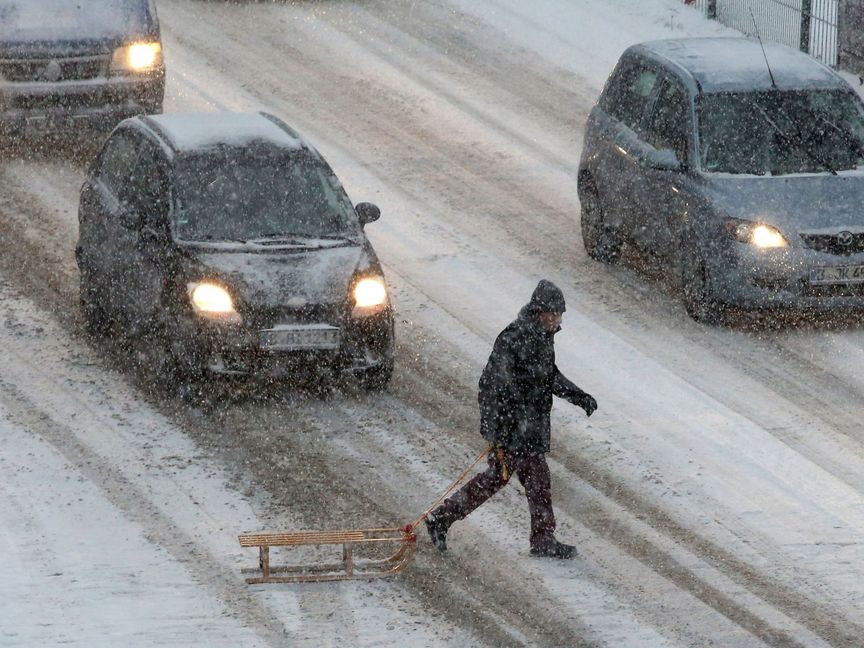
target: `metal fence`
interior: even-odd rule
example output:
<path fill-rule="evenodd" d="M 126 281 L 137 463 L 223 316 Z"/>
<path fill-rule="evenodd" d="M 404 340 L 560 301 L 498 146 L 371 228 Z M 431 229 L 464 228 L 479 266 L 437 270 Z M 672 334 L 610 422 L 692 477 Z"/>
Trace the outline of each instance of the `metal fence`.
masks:
<path fill-rule="evenodd" d="M 805 51 L 829 66 L 838 67 L 838 22 L 839 0 L 695 0 L 694 4 L 709 18 L 713 18 L 752 37 L 756 35 L 756 28 L 764 40 L 777 42 Z"/>

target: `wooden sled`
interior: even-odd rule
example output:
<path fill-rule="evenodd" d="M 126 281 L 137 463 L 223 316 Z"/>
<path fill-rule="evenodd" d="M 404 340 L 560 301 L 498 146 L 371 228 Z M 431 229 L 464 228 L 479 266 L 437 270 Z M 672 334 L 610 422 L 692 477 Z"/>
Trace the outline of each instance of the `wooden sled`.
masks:
<path fill-rule="evenodd" d="M 278 533 L 250 533 L 239 535 L 239 542 L 242 547 L 259 547 L 259 569 L 243 569 L 242 573 L 252 573 L 258 575 L 246 579 L 247 584 L 318 582 L 376 578 L 392 575 L 404 569 L 416 553 L 416 536 L 413 526 L 409 525 L 403 528 L 386 528 L 331 531 L 309 531 Z M 342 562 L 316 565 L 270 565 L 269 547 L 337 545 L 342 544 Z M 396 548 L 388 557 L 376 559 L 356 558 L 354 549 L 366 545 L 392 545 Z"/>
<path fill-rule="evenodd" d="M 365 579 L 389 576 L 402 571 L 414 557 L 417 549 L 416 529 L 430 513 L 491 450 L 491 446 L 486 449 L 414 523 L 401 528 L 384 528 L 329 531 L 312 531 L 269 533 L 245 533 L 238 536 L 241 547 L 259 547 L 259 569 L 241 569 L 242 573 L 257 574 L 245 580 L 249 584 L 276 583 L 301 583 Z M 271 566 L 270 561 L 270 547 L 339 545 L 342 544 L 342 562 L 317 565 L 285 565 Z M 393 553 L 383 558 L 363 558 L 355 559 L 354 550 L 359 547 L 388 546 L 393 546 Z"/>

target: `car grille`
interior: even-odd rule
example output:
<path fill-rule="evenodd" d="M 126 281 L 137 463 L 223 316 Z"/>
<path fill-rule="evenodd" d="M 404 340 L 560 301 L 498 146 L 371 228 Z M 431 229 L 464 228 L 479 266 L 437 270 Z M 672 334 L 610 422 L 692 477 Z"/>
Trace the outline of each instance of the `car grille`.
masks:
<path fill-rule="evenodd" d="M 262 329 L 270 328 L 280 324 L 293 324 L 328 323 L 337 325 L 341 318 L 341 305 L 320 305 L 316 304 L 297 308 L 282 307 L 278 308 L 241 308 L 241 312 L 246 323 L 253 328 Z"/>
<path fill-rule="evenodd" d="M 108 59 L 105 55 L 64 59 L 32 59 L 0 60 L 0 79 L 12 82 L 51 82 L 92 79 L 105 75 L 108 67 Z"/>
<path fill-rule="evenodd" d="M 802 233 L 801 237 L 806 247 L 811 249 L 836 255 L 848 256 L 857 253 L 864 252 L 864 233 L 857 233 L 841 237 L 837 234 L 816 234 Z"/>
<path fill-rule="evenodd" d="M 52 93 L 33 95 L 13 96 L 9 102 L 10 108 L 25 110 L 36 109 L 75 108 L 97 108 L 110 104 L 110 99 L 107 93 L 100 90 L 93 90 L 83 93 Z"/>

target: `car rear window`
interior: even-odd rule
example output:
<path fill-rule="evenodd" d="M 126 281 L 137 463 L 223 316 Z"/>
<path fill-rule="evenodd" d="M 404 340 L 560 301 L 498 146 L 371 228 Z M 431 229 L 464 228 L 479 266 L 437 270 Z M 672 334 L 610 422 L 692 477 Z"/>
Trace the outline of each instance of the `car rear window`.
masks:
<path fill-rule="evenodd" d="M 848 170 L 864 165 L 864 105 L 854 93 L 834 90 L 776 91 L 706 94 L 699 97 L 698 104 L 700 162 L 704 171 L 740 174 L 777 175 Z"/>
<path fill-rule="evenodd" d="M 175 232 L 179 239 L 191 241 L 243 241 L 275 236 L 342 237 L 352 238 L 359 235 L 359 224 L 353 208 L 341 185 L 327 165 L 305 150 L 252 153 L 227 147 L 204 155 L 187 156 L 177 164 Z"/>
<path fill-rule="evenodd" d="M 145 34 L 148 30 L 148 4 L 143 0 L 82 0 L 75 2 L 68 0 L 0 0 L 0 41 L 22 42 L 111 38 L 131 34 Z"/>

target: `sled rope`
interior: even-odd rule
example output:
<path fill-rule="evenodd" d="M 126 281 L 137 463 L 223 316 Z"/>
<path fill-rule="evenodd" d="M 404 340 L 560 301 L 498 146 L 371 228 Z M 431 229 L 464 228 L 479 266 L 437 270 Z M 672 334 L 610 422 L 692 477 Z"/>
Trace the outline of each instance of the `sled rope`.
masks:
<path fill-rule="evenodd" d="M 413 532 L 428 516 L 430 512 L 436 508 L 461 482 L 469 472 L 487 456 L 492 451 L 492 446 L 488 445 L 481 453 L 472 464 L 465 469 L 459 476 L 432 505 L 427 508 L 422 514 L 413 524 L 406 528 L 406 530 L 410 529 Z"/>

